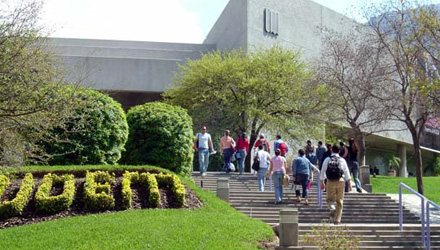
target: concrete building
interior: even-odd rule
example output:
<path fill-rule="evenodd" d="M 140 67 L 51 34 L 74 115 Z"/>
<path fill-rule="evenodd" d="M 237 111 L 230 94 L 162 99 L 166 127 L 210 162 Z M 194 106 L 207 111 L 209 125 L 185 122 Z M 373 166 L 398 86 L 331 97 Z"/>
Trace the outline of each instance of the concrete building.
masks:
<path fill-rule="evenodd" d="M 82 80 L 90 86 L 107 92 L 123 104 L 125 109 L 131 106 L 160 99 L 160 94 L 165 91 L 167 87 L 171 86 L 173 77 L 178 71 L 178 64 L 183 64 L 188 59 L 195 59 L 200 58 L 201 54 L 216 50 L 223 50 L 242 49 L 246 51 L 277 45 L 300 50 L 305 60 L 313 60 L 320 55 L 322 46 L 322 35 L 320 27 L 324 26 L 341 31 L 352 29 L 357 23 L 345 16 L 309 0 L 230 0 L 207 36 L 203 44 L 189 44 L 123 41 L 54 38 L 52 41 L 58 53 L 68 67 L 70 81 Z M 367 164 L 377 166 L 381 174 L 386 174 L 387 168 L 383 155 L 388 152 L 394 153 L 402 158 L 401 166 L 403 176 L 408 171 L 414 173 L 414 164 L 411 158 L 412 152 L 411 135 L 407 132 L 389 132 L 368 136 L 367 141 Z M 428 162 L 440 153 L 440 127 L 431 127 L 425 132 L 423 154 L 424 162 Z"/>

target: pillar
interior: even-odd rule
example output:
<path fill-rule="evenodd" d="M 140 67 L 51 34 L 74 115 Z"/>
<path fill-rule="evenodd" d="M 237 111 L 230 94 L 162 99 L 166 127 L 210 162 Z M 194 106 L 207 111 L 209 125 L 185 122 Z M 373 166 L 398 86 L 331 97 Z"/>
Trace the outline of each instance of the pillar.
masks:
<path fill-rule="evenodd" d="M 400 158 L 401 162 L 400 161 L 399 172 L 399 176 L 402 177 L 407 177 L 407 160 L 406 145 L 402 144 L 397 144 L 398 157 Z"/>
<path fill-rule="evenodd" d="M 370 193 L 372 192 L 372 187 L 370 183 L 370 166 L 368 165 L 362 165 L 364 166 L 360 166 L 360 179 L 362 186 L 363 189 Z"/>
<path fill-rule="evenodd" d="M 280 250 L 289 249 L 301 249 L 299 246 L 299 239 L 298 216 L 298 209 L 281 209 L 280 212 L 279 236 L 279 245 L 276 249 Z"/>
<path fill-rule="evenodd" d="M 227 178 L 218 178 L 217 181 L 217 197 L 229 203 L 229 179 Z"/>

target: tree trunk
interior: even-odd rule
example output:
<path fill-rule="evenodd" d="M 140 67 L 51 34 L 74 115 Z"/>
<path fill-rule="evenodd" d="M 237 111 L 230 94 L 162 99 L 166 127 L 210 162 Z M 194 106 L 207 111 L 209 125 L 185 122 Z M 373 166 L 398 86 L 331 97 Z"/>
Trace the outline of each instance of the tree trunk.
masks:
<path fill-rule="evenodd" d="M 412 136 L 415 155 L 416 166 L 415 167 L 416 171 L 417 187 L 417 191 L 421 194 L 423 195 L 424 193 L 423 181 L 422 177 L 423 173 L 422 164 L 422 157 L 420 147 L 420 143 L 419 139 L 418 134 L 415 127 L 410 124 L 410 126 L 408 126 Z"/>
<path fill-rule="evenodd" d="M 258 134 L 253 130 L 251 132 L 249 143 L 249 151 L 247 152 L 247 156 L 245 160 L 245 172 L 250 172 L 251 170 L 251 154 L 253 147 L 254 144 L 257 139 Z"/>

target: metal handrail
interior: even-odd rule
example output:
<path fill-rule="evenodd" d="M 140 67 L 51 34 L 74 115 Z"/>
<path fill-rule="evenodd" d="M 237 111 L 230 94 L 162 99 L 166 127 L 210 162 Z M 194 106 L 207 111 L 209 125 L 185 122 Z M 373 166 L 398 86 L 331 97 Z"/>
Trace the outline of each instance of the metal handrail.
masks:
<path fill-rule="evenodd" d="M 431 245 L 430 238 L 430 205 L 438 209 L 440 209 L 440 206 L 433 202 L 429 200 L 427 200 L 426 203 L 426 229 L 427 229 L 426 231 L 427 245 L 426 244 L 427 250 L 430 250 L 430 243 Z"/>
<path fill-rule="evenodd" d="M 403 215 L 402 194 L 402 187 L 413 193 L 415 195 L 421 198 L 421 234 L 422 242 L 423 246 L 426 246 L 425 237 L 425 200 L 429 200 L 427 198 L 403 183 L 399 183 L 399 230 L 402 231 L 403 229 Z"/>
<path fill-rule="evenodd" d="M 318 195 L 317 200 L 318 198 L 318 204 L 319 208 L 322 208 L 322 197 L 321 180 L 321 172 L 318 167 L 317 167 L 313 165 L 312 166 L 317 173 L 318 173 L 317 182 L 317 189 Z"/>

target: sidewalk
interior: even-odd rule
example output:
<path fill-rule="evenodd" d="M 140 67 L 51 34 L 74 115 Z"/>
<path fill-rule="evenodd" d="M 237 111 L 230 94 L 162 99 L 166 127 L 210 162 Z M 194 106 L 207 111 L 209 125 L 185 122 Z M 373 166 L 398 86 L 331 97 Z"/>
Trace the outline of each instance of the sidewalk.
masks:
<path fill-rule="evenodd" d="M 402 194 L 402 198 L 404 207 L 409 210 L 413 213 L 420 217 L 421 215 L 421 199 L 415 195 L 411 194 Z M 440 224 L 440 211 L 436 209 L 431 206 L 430 209 L 430 224 Z M 399 200 L 399 195 L 397 194 L 388 194 L 386 195 L 394 199 L 398 204 Z"/>

